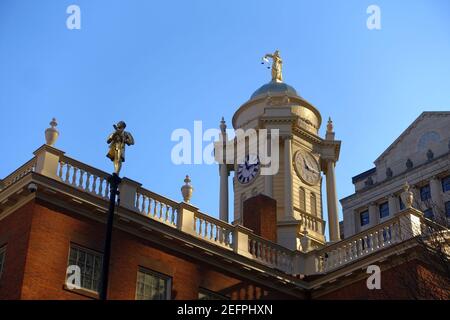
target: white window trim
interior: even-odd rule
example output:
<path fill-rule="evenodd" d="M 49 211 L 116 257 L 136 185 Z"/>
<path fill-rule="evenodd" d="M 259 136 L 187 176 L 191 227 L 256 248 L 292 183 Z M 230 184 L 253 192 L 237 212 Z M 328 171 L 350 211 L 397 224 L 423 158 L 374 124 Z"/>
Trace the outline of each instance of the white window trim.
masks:
<path fill-rule="evenodd" d="M 69 266 L 70 262 L 70 253 L 72 248 L 73 248 L 84 251 L 89 254 L 96 255 L 94 256 L 99 256 L 100 258 L 101 263 L 103 264 L 103 253 L 78 244 L 74 243 L 71 242 L 69 248 L 67 258 L 67 266 Z M 86 288 L 81 287 L 80 289 L 76 289 L 75 291 L 83 291 L 94 294 L 99 294 L 98 290 L 96 291 Z M 101 277 L 102 269 L 101 267 L 100 270 L 100 282 L 102 277 L 102 275 Z M 65 280 L 66 282 L 67 276 L 67 275 L 66 275 Z"/>
<path fill-rule="evenodd" d="M 145 274 L 145 273 L 159 277 L 167 281 L 167 290 L 165 300 L 171 300 L 172 284 L 172 277 L 168 275 L 140 266 L 139 265 L 136 275 L 138 275 L 140 271 L 141 272 Z M 137 283 L 138 285 L 138 279 L 136 278 L 135 299 L 136 300 L 138 300 L 138 288 Z"/>

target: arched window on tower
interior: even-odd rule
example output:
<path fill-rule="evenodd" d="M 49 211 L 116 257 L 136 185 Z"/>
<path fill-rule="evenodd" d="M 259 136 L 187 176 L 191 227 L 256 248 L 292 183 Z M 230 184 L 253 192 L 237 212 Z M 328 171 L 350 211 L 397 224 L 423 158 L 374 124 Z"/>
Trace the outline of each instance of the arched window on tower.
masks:
<path fill-rule="evenodd" d="M 317 215 L 317 205 L 316 196 L 315 194 L 311 192 L 310 198 L 311 214 L 315 216 Z"/>
<path fill-rule="evenodd" d="M 299 192 L 299 206 L 300 210 L 305 211 L 306 211 L 306 196 L 305 189 L 302 187 L 300 187 Z"/>

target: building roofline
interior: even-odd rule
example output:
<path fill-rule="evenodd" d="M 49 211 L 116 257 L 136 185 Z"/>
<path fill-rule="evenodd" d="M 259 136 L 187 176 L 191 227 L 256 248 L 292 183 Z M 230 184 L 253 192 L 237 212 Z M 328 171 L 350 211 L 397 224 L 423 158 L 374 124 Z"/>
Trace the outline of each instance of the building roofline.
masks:
<path fill-rule="evenodd" d="M 450 111 L 424 111 L 397 137 L 391 145 L 390 144 L 386 150 L 374 161 L 374 164 L 378 164 L 399 142 L 415 127 L 418 123 L 426 117 L 436 115 L 441 115 L 450 116 Z"/>
<path fill-rule="evenodd" d="M 360 180 L 361 180 L 366 177 L 371 175 L 376 172 L 376 167 L 374 167 L 353 177 L 352 178 L 352 183 L 354 183 Z"/>

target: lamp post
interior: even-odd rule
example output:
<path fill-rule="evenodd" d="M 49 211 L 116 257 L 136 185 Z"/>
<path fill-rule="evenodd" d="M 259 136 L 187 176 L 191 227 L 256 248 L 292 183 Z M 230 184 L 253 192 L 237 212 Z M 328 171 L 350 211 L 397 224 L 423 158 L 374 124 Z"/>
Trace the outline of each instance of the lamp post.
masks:
<path fill-rule="evenodd" d="M 119 174 L 122 164 L 125 160 L 125 145 L 134 145 L 134 139 L 130 133 L 124 130 L 126 126 L 125 122 L 121 121 L 116 124 L 118 125 L 113 125 L 115 131 L 108 137 L 107 142 L 109 145 L 109 150 L 107 156 L 114 164 L 114 172 L 108 179 L 110 186 L 110 192 L 109 207 L 106 227 L 103 257 L 101 279 L 101 287 L 99 296 L 100 300 L 107 300 L 107 296 L 109 275 L 109 271 L 111 256 L 111 247 L 113 226 L 116 203 L 116 198 L 119 194 L 118 188 L 121 181 Z"/>
<path fill-rule="evenodd" d="M 109 273 L 110 260 L 111 252 L 111 244 L 113 224 L 116 201 L 117 194 L 119 194 L 118 189 L 121 179 L 115 172 L 109 177 L 108 181 L 110 185 L 110 194 L 108 215 L 107 220 L 105 240 L 104 244 L 103 259 L 102 267 L 101 280 L 100 300 L 106 300 L 107 296 Z"/>

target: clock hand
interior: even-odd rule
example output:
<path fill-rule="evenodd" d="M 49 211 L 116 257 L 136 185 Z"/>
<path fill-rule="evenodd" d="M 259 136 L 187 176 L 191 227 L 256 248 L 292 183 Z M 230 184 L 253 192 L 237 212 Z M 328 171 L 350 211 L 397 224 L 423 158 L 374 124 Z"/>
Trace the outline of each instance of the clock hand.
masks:
<path fill-rule="evenodd" d="M 303 159 L 304 165 L 307 170 L 310 170 L 308 164 L 305 159 Z"/>
<path fill-rule="evenodd" d="M 306 159 L 304 160 L 308 163 L 307 168 L 308 170 L 315 173 L 319 173 L 319 171 L 314 168 L 314 165 L 310 165 L 312 164 L 307 160 Z"/>

